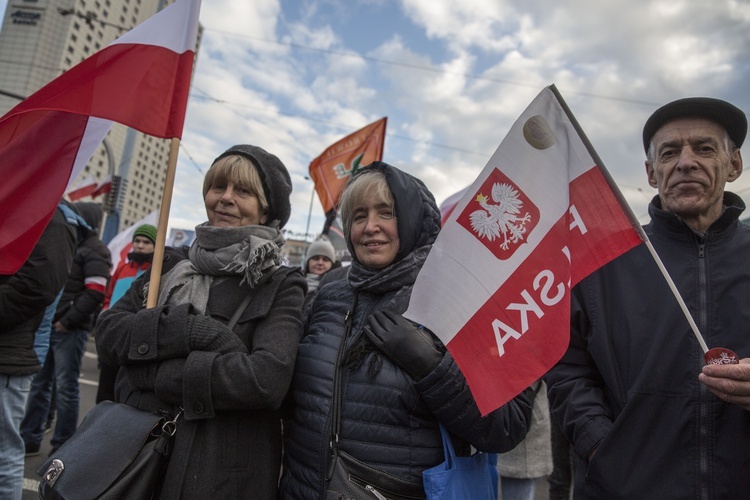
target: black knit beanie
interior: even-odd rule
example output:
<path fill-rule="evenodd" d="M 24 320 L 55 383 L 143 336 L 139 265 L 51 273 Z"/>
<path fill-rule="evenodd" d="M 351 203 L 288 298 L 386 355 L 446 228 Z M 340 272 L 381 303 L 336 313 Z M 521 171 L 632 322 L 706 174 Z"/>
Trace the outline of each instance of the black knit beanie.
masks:
<path fill-rule="evenodd" d="M 263 187 L 265 195 L 269 205 L 267 226 L 276 219 L 280 222 L 280 229 L 288 222 L 291 212 L 290 196 L 292 191 L 292 184 L 290 176 L 284 164 L 274 155 L 257 146 L 247 145 L 234 145 L 215 159 L 213 163 L 224 157 L 231 155 L 239 155 L 248 158 L 256 165 Z"/>

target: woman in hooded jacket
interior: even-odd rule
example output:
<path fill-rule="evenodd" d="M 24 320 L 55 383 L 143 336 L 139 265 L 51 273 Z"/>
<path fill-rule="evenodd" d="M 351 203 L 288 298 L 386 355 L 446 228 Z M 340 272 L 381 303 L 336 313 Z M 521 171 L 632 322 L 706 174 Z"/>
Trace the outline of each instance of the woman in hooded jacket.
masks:
<path fill-rule="evenodd" d="M 281 487 L 281 498 L 309 499 L 325 497 L 334 470 L 332 440 L 339 455 L 344 454 L 371 468 L 399 479 L 399 491 L 378 492 L 385 496 L 423 497 L 422 472 L 444 461 L 440 422 L 449 431 L 458 453 L 467 454 L 470 444 L 481 451 L 501 452 L 510 450 L 526 436 L 532 408 L 526 392 L 483 418 L 459 369 L 441 342 L 430 332 L 403 318 L 416 277 L 439 231 L 440 214 L 432 194 L 420 180 L 385 163 L 376 162 L 357 171 L 343 191 L 339 209 L 352 262 L 347 279 L 334 282 L 320 289 L 305 322 L 290 394 L 295 418 L 284 426 L 288 430 Z M 338 425 L 331 413 L 340 417 Z"/>
<path fill-rule="evenodd" d="M 291 179 L 280 159 L 255 146 L 241 145 L 232 147 L 217 158 L 205 176 L 203 192 L 208 221 L 196 227 L 196 240 L 186 254 L 176 250 L 166 253 L 156 308 L 146 308 L 148 273 L 139 278 L 116 304 L 101 315 L 96 336 L 98 352 L 110 363 L 120 367 L 116 385 L 116 400 L 139 408 L 174 415 L 182 411 L 159 499 L 223 499 L 246 498 L 272 499 L 277 497 L 282 452 L 280 407 L 291 381 L 299 337 L 301 308 L 307 286 L 300 269 L 281 266 L 280 248 L 285 241 L 280 231 L 290 216 Z"/>

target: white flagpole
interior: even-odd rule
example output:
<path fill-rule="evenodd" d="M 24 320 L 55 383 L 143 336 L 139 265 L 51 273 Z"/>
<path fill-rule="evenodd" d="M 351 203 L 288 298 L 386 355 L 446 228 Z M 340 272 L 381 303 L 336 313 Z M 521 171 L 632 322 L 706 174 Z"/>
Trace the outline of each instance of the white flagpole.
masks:
<path fill-rule="evenodd" d="M 648 249 L 676 299 L 693 332 L 705 355 L 709 349 L 697 326 L 680 293 L 659 256 L 632 210 L 593 147 L 554 84 L 549 87 L 556 98 L 593 159 L 597 164 L 624 212 Z"/>

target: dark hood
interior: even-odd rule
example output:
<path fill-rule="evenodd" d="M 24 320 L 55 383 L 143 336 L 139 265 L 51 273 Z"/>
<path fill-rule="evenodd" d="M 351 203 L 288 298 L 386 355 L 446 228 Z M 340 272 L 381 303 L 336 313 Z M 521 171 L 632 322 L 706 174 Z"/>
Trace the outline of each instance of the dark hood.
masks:
<path fill-rule="evenodd" d="M 76 210 L 92 229 L 92 232 L 98 233 L 103 217 L 103 210 L 101 205 L 91 202 L 77 202 L 73 204 Z"/>
<path fill-rule="evenodd" d="M 384 173 L 388 185 L 394 198 L 400 244 L 395 261 L 399 261 L 415 249 L 433 243 L 437 237 L 440 230 L 441 219 L 439 210 L 433 195 L 421 180 L 386 163 L 377 161 L 357 170 L 353 177 L 368 169 L 377 169 Z M 349 237 L 347 235 L 346 244 L 352 258 L 356 260 L 356 256 Z"/>

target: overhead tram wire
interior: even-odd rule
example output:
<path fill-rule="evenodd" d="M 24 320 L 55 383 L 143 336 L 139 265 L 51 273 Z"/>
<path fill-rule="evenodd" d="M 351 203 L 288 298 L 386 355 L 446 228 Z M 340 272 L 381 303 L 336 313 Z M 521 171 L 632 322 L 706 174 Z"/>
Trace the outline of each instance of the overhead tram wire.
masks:
<path fill-rule="evenodd" d="M 409 63 L 381 59 L 356 53 L 314 47 L 291 42 L 282 42 L 254 36 L 204 27 L 204 31 L 209 31 L 270 44 L 283 46 L 333 55 L 360 59 L 376 63 L 448 75 L 465 77 L 471 79 L 537 89 L 545 85 L 534 84 L 488 76 L 478 75 L 467 73 L 447 71 L 442 69 Z M 584 97 L 649 106 L 659 106 L 659 103 L 637 99 L 591 93 L 566 90 L 566 94 L 576 95 Z"/>
<path fill-rule="evenodd" d="M 274 112 L 278 114 L 295 118 L 300 118 L 311 122 L 315 122 L 325 124 L 343 131 L 351 131 L 352 125 L 346 125 L 315 117 L 286 112 L 278 109 L 274 109 L 237 102 L 232 102 L 216 98 L 194 85 L 191 87 L 204 95 L 190 94 L 191 97 L 207 99 L 220 104 L 230 107 L 235 106 L 255 109 L 267 112 Z M 473 155 L 485 158 L 489 158 L 492 154 L 486 154 L 461 148 L 428 141 L 419 140 L 409 137 L 396 134 L 386 130 L 386 136 L 390 138 L 398 139 L 441 149 L 449 150 Z"/>

